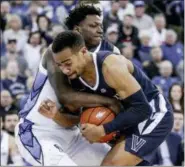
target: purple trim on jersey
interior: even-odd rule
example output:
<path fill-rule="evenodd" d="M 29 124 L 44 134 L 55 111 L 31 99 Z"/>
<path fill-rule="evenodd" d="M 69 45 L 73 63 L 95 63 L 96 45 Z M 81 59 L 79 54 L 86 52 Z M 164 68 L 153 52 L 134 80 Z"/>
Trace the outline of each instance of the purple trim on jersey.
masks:
<path fill-rule="evenodd" d="M 25 118 L 31 110 L 35 105 L 42 89 L 48 77 L 42 73 L 38 72 L 36 76 L 35 80 L 33 84 L 31 92 L 27 100 L 26 104 L 25 104 L 23 109 L 19 112 L 19 116 L 22 118 Z"/>
<path fill-rule="evenodd" d="M 19 134 L 18 134 L 23 145 L 37 162 L 41 164 L 42 164 L 43 160 L 42 162 L 41 157 L 43 158 L 41 146 L 37 139 L 36 138 L 33 134 L 32 130 L 32 126 L 34 123 L 26 119 L 24 119 L 24 122 L 19 125 Z"/>

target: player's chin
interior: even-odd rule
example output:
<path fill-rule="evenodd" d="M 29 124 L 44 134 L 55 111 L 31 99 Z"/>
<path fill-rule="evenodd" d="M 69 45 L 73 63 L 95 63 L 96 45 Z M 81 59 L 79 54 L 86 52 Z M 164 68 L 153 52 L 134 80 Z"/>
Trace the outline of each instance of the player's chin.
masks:
<path fill-rule="evenodd" d="M 100 37 L 95 37 L 92 41 L 93 45 L 97 46 L 97 44 L 98 46 L 101 41 L 103 39 Z"/>

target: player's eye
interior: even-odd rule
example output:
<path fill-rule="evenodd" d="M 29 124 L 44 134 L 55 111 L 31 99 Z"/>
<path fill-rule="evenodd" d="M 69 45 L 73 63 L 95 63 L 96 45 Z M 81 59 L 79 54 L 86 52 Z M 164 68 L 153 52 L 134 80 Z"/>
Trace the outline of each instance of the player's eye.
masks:
<path fill-rule="evenodd" d="M 94 28 L 98 25 L 92 24 L 88 26 L 90 26 L 90 27 Z"/>

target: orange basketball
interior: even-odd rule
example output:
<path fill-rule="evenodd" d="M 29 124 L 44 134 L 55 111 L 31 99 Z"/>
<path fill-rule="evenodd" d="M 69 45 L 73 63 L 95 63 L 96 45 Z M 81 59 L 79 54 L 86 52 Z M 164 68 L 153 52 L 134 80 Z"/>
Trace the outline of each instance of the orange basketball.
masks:
<path fill-rule="evenodd" d="M 93 108 L 89 108 L 82 112 L 81 116 L 80 121 L 81 124 L 88 123 L 97 125 L 101 125 L 112 121 L 115 117 L 115 115 L 110 109 L 103 107 L 97 107 Z M 106 135 L 101 138 L 99 142 L 104 143 L 109 141 L 113 139 L 116 135 L 116 133 L 114 132 L 111 133 Z"/>

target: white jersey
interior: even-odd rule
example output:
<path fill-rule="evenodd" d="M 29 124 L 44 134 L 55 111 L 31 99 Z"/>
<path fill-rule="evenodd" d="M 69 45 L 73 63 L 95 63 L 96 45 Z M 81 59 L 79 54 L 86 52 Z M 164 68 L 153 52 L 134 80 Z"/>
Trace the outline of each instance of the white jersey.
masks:
<path fill-rule="evenodd" d="M 8 161 L 9 149 L 9 136 L 7 132 L 1 130 L 1 161 L 0 162 L 1 166 L 6 165 L 7 165 Z"/>
<path fill-rule="evenodd" d="M 20 123 L 23 129 L 31 127 L 31 129 L 35 129 L 43 131 L 51 132 L 55 131 L 55 133 L 58 133 L 61 137 L 62 135 L 63 144 L 64 142 L 67 146 L 74 138 L 76 138 L 80 132 L 79 127 L 75 126 L 69 130 L 69 129 L 63 127 L 54 122 L 53 120 L 46 117 L 41 114 L 40 114 L 38 110 L 41 103 L 45 100 L 49 99 L 57 104 L 57 108 L 58 107 L 60 106 L 56 96 L 54 90 L 51 85 L 48 78 L 47 70 L 43 67 L 42 62 L 42 58 L 41 60 L 38 71 L 33 84 L 31 92 L 24 107 L 19 113 L 20 119 Z"/>

